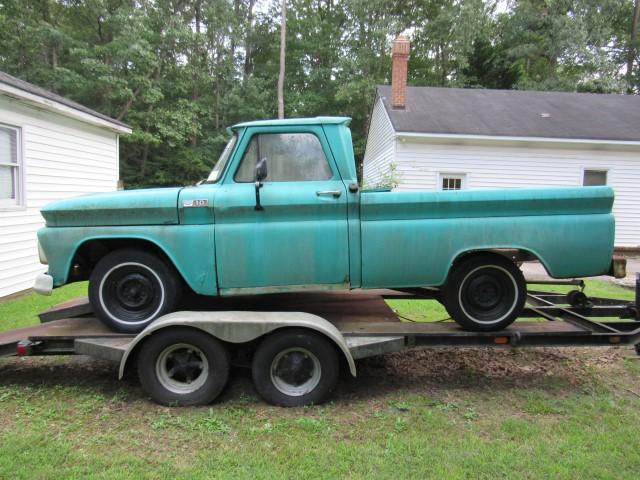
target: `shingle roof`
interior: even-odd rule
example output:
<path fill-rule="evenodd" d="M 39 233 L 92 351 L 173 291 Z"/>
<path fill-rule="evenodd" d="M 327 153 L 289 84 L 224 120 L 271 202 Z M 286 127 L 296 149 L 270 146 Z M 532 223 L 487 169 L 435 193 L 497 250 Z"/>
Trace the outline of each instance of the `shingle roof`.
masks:
<path fill-rule="evenodd" d="M 4 72 L 0 71 L 0 83 L 7 85 L 31 94 L 36 95 L 45 99 L 53 101 L 65 106 L 93 116 L 121 127 L 130 128 L 127 124 L 84 106 L 80 104 L 42 88 L 12 76 Z"/>
<path fill-rule="evenodd" d="M 382 100 L 396 131 L 418 133 L 526 137 L 620 141 L 640 141 L 640 96 L 562 92 L 553 92 L 425 87 L 408 87 L 406 110 L 393 109 L 390 104 L 391 86 L 378 86 L 378 95 Z"/>

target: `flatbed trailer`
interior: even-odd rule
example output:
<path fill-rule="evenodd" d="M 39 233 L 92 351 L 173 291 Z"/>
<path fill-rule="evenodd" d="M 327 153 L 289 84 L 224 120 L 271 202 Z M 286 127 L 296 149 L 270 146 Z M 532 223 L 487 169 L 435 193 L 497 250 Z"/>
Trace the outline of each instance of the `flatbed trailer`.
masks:
<path fill-rule="evenodd" d="M 548 282 L 579 287 L 566 294 L 529 290 L 527 304 L 520 318 L 506 329 L 494 332 L 472 332 L 463 330 L 449 318 L 434 322 L 415 322 L 400 316 L 384 301 L 388 299 L 416 300 L 437 299 L 439 292 L 433 289 L 377 290 L 330 293 L 304 293 L 222 298 L 203 304 L 191 303 L 196 310 L 176 312 L 157 319 L 138 335 L 117 333 L 110 330 L 92 315 L 91 307 L 87 299 L 75 299 L 40 314 L 40 325 L 0 333 L 0 356 L 55 355 L 82 354 L 118 363 L 120 377 L 135 362 L 143 389 L 156 401 L 164 404 L 191 405 L 209 403 L 223 390 L 232 363 L 250 365 L 256 390 L 270 403 L 289 406 L 317 403 L 327 398 L 337 380 L 340 358 L 344 359 L 352 375 L 356 375 L 355 360 L 414 347 L 573 347 L 633 345 L 640 355 L 640 278 L 636 283 L 635 302 L 585 296 L 583 280 Z"/>

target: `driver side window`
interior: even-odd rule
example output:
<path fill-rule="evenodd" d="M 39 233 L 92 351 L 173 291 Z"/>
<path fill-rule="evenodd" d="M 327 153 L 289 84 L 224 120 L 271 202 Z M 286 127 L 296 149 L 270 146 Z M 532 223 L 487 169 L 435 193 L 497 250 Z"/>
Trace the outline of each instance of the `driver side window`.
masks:
<path fill-rule="evenodd" d="M 268 173 L 266 182 L 281 182 L 327 180 L 332 178 L 333 174 L 318 138 L 310 133 L 281 133 L 279 134 L 257 134 L 252 137 L 234 177 L 236 182 L 254 182 L 256 164 L 259 159 L 266 158 Z"/>

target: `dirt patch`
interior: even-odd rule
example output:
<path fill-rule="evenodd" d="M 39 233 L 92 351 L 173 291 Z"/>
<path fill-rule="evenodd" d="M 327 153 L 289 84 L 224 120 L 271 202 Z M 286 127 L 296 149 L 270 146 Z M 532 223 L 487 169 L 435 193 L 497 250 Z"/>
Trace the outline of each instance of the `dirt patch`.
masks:
<path fill-rule="evenodd" d="M 453 389 L 480 389 L 489 388 L 493 390 L 510 389 L 514 387 L 537 388 L 581 391 L 598 383 L 600 374 L 620 369 L 622 358 L 630 353 L 624 350 L 606 347 L 585 349 L 568 348 L 508 349 L 457 348 L 445 349 L 413 349 L 363 360 L 358 363 L 358 378 L 341 384 L 339 395 L 346 397 L 376 396 L 394 391 L 405 390 L 420 392 L 432 392 Z"/>
<path fill-rule="evenodd" d="M 583 391 L 599 384 L 608 384 L 620 375 L 630 373 L 623 368 L 623 358 L 630 355 L 629 349 L 605 347 L 588 349 L 570 348 L 511 349 L 455 348 L 433 349 L 413 349 L 357 361 L 358 375 L 354 380 L 346 371 L 333 397 L 334 404 L 349 403 L 355 399 L 376 401 L 379 397 L 395 392 L 408 391 L 437 394 L 460 389 L 489 389 L 493 391 L 506 390 L 514 387 L 564 391 Z M 113 364 L 79 356 L 59 358 L 14 358 L 0 361 L 0 385 L 18 387 L 22 385 L 40 389 L 47 388 L 71 387 L 87 393 L 97 393 L 109 398 L 120 395 L 126 389 L 126 398 L 117 401 L 113 408 L 128 409 L 134 404 L 142 408 L 147 402 L 135 375 L 129 375 L 122 381 L 117 381 L 117 367 Z M 248 369 L 234 368 L 228 387 L 216 404 L 259 403 Z M 637 380 L 631 379 L 632 387 Z"/>

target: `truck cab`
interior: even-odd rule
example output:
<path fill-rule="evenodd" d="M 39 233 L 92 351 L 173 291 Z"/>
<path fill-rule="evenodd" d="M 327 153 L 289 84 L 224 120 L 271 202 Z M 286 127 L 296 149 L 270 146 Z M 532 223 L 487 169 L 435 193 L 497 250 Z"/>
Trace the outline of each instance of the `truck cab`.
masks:
<path fill-rule="evenodd" d="M 235 126 L 228 154 L 210 176 L 203 188 L 185 188 L 180 195 L 181 222 L 187 223 L 201 216 L 198 205 L 210 202 L 215 228 L 216 265 L 219 294 L 224 295 L 315 289 L 341 289 L 360 286 L 360 278 L 351 274 L 360 270 L 358 263 L 359 228 L 358 215 L 359 191 L 347 118 L 321 118 L 308 120 L 251 122 Z M 256 167 L 262 160 L 266 175 L 256 182 Z M 205 190 L 209 196 L 199 198 Z"/>

